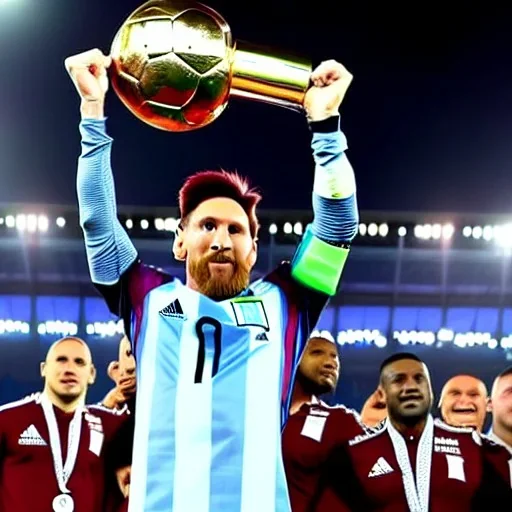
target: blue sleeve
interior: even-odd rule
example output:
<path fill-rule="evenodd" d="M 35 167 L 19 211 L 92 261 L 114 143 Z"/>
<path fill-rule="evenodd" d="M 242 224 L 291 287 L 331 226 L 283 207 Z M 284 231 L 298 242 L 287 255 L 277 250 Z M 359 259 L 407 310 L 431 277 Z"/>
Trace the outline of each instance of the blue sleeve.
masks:
<path fill-rule="evenodd" d="M 135 248 L 117 217 L 117 211 L 115 190 L 111 164 L 111 155 L 112 139 L 106 133 L 106 120 L 85 119 L 80 122 L 81 143 L 82 149 L 78 163 L 77 184 L 80 224 L 84 233 L 88 263 L 92 280 L 95 284 L 106 285 L 112 285 L 116 284 L 137 258 L 137 252 Z"/>
<path fill-rule="evenodd" d="M 339 199 L 324 198 L 313 192 L 312 201 L 313 205 L 314 219 L 311 227 L 313 235 L 324 241 L 338 244 L 342 243 L 349 244 L 354 238 L 358 231 L 359 218 L 356 195 L 355 193 L 347 197 Z M 310 124 L 313 132 L 312 143 L 313 156 L 316 166 L 326 168 L 333 174 L 340 174 L 345 172 L 354 173 L 346 154 L 347 146 L 346 138 L 339 128 L 339 119 L 337 116 L 326 120 Z"/>

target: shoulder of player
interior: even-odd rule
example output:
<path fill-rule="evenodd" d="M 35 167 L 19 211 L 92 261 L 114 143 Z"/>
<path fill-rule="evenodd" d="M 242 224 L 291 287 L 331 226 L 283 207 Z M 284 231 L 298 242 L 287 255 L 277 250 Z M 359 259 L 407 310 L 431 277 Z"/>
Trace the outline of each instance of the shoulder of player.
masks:
<path fill-rule="evenodd" d="M 109 408 L 100 403 L 96 404 L 86 405 L 86 412 L 90 414 L 102 417 L 113 418 L 125 418 L 130 416 L 130 411 L 126 405 L 120 409 L 115 409 Z"/>
<path fill-rule="evenodd" d="M 4 416 L 7 415 L 20 413 L 21 411 L 25 411 L 26 408 L 36 406 L 40 404 L 40 398 L 41 394 L 38 392 L 29 395 L 21 399 L 11 402 L 5 404 L 0 406 L 0 415 Z"/>
<path fill-rule="evenodd" d="M 434 419 L 434 428 L 439 430 L 442 432 L 447 432 L 453 434 L 464 436 L 471 436 L 475 431 L 475 429 L 471 427 L 460 427 L 449 425 L 439 418 Z"/>
<path fill-rule="evenodd" d="M 353 446 L 360 445 L 365 443 L 374 442 L 381 439 L 383 434 L 387 434 L 387 422 L 388 421 L 384 420 L 374 427 L 368 427 L 363 425 L 365 432 L 362 434 L 356 436 L 348 441 L 348 446 Z"/>
<path fill-rule="evenodd" d="M 482 441 L 481 434 L 472 427 L 458 427 L 450 425 L 446 423 L 439 418 L 434 419 L 434 435 L 437 436 L 449 435 L 453 437 L 454 436 L 460 439 L 467 439 L 472 440 L 476 444 L 482 446 Z"/>
<path fill-rule="evenodd" d="M 498 454 L 502 454 L 510 458 L 512 453 L 503 445 L 497 442 L 488 435 L 487 434 L 479 433 L 480 440 L 482 445 L 486 452 L 494 453 Z"/>
<path fill-rule="evenodd" d="M 354 409 L 348 407 L 342 404 L 329 405 L 322 402 L 316 406 L 329 412 L 333 417 L 342 418 L 348 418 L 357 422 L 358 423 L 362 424 L 362 422 L 359 413 Z"/>
<path fill-rule="evenodd" d="M 143 279 L 146 281 L 154 281 L 154 287 L 162 286 L 174 281 L 177 279 L 176 277 L 159 267 L 141 262 L 139 259 L 137 263 L 132 270 L 132 275 L 136 275 L 139 279 Z"/>

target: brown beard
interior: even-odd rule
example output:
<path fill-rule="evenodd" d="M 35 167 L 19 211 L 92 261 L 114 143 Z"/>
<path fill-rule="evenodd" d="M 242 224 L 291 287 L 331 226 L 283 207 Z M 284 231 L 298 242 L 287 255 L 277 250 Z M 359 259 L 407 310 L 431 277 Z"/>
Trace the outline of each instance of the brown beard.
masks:
<path fill-rule="evenodd" d="M 196 284 L 199 292 L 215 301 L 219 301 L 231 298 L 237 296 L 249 285 L 251 268 L 247 262 L 238 262 L 222 253 L 215 253 L 189 262 L 189 271 L 192 278 Z M 209 264 L 209 263 L 227 263 L 229 262 L 233 264 L 233 276 L 227 281 L 213 278 L 210 272 Z"/>

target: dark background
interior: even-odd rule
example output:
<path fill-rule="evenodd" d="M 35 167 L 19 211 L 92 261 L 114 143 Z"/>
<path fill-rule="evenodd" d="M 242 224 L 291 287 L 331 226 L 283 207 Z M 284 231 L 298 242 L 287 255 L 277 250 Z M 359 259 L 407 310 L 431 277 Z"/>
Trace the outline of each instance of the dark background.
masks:
<path fill-rule="evenodd" d="M 510 9 L 495 7 L 493 2 L 475 3 L 473 7 L 458 2 L 440 3 L 301 2 L 289 0 L 269 2 L 211 0 L 208 4 L 218 10 L 230 24 L 235 37 L 310 56 L 316 63 L 327 58 L 339 59 L 354 75 L 354 81 L 342 109 L 343 127 L 349 139 L 350 156 L 357 173 L 361 209 L 370 210 L 510 211 L 512 106 Z M 125 17 L 139 5 L 139 1 L 8 0 L 0 5 L 0 202 L 75 203 L 74 180 L 78 149 L 78 99 L 62 65 L 66 56 L 97 46 L 108 53 L 112 38 Z M 276 107 L 235 101 L 213 125 L 196 132 L 184 134 L 162 133 L 137 121 L 111 92 L 107 106 L 110 133 L 115 137 L 114 160 L 120 204 L 175 205 L 177 189 L 186 175 L 198 169 L 224 167 L 248 174 L 265 193 L 264 208 L 309 208 L 312 175 L 308 131 L 300 115 Z M 293 187 L 294 191 L 284 198 L 279 192 Z"/>

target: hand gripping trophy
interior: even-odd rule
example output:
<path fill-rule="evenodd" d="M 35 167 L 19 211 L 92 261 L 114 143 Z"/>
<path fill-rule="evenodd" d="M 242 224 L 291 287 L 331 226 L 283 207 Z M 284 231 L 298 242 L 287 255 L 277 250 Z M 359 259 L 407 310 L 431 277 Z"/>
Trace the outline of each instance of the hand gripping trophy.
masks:
<path fill-rule="evenodd" d="M 114 39 L 111 50 L 111 81 L 113 88 L 126 107 L 137 117 L 153 127 L 174 132 L 195 130 L 209 124 L 219 117 L 226 107 L 230 96 L 265 102 L 301 111 L 312 70 L 310 62 L 293 57 L 276 56 L 270 52 L 245 43 L 234 43 L 228 24 L 215 10 L 196 2 L 179 0 L 151 0 L 138 8 L 123 22 Z"/>

